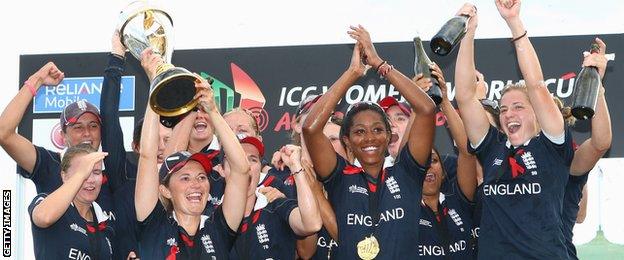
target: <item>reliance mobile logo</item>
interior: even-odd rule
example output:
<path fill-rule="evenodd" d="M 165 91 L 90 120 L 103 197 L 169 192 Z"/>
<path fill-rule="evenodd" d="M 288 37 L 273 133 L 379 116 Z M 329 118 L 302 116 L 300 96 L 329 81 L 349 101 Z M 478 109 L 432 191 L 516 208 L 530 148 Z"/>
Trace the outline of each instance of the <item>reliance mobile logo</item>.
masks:
<path fill-rule="evenodd" d="M 39 88 L 33 102 L 33 113 L 59 113 L 68 105 L 80 100 L 86 100 L 95 105 L 99 110 L 100 104 L 100 99 L 103 82 L 103 77 L 99 76 L 97 77 L 81 77 L 65 78 L 62 82 L 55 86 L 43 86 Z M 135 103 L 135 76 L 123 76 L 121 79 L 119 109 L 121 111 L 133 111 Z"/>
<path fill-rule="evenodd" d="M 234 107 L 235 100 L 235 96 L 234 92 L 240 94 L 241 98 L 238 106 L 251 112 L 257 122 L 261 132 L 265 130 L 269 123 L 269 119 L 268 114 L 264 108 L 266 100 L 262 92 L 259 87 L 251 77 L 242 69 L 234 63 L 230 63 L 231 72 L 234 85 L 234 89 L 233 89 L 213 76 L 203 72 L 199 74 L 204 78 L 210 77 L 214 79 L 212 86 L 216 103 L 222 105 L 222 95 L 221 90 L 224 90 L 225 94 L 223 98 L 225 102 L 225 112 L 231 111 Z"/>

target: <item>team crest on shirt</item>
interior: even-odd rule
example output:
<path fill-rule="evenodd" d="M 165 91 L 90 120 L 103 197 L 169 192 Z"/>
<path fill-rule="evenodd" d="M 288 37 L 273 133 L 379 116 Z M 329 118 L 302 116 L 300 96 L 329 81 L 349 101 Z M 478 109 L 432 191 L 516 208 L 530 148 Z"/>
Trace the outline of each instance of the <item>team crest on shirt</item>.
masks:
<path fill-rule="evenodd" d="M 533 175 L 537 175 L 537 171 L 533 170 L 538 168 L 537 167 L 534 157 L 533 157 L 531 152 L 525 152 L 525 153 L 521 155 L 522 160 L 524 165 L 527 170 L 532 170 L 531 173 Z"/>
<path fill-rule="evenodd" d="M 167 245 L 170 246 L 177 246 L 177 242 L 175 238 L 169 238 L 166 242 Z"/>
<path fill-rule="evenodd" d="M 264 224 L 258 224 L 256 228 L 257 237 L 259 242 L 265 250 L 269 249 L 269 245 L 266 243 L 270 242 L 269 236 Z"/>
<path fill-rule="evenodd" d="M 464 232 L 464 228 L 460 226 L 464 225 L 463 224 L 463 222 L 461 218 L 458 213 L 457 213 L 455 209 L 449 209 L 448 212 L 449 215 L 455 224 L 460 227 L 460 231 L 463 232 Z"/>
<path fill-rule="evenodd" d="M 395 176 L 389 176 L 391 177 L 387 178 L 385 182 L 391 194 L 393 194 L 394 199 L 400 199 L 401 197 L 401 195 L 399 194 L 395 194 L 400 192 L 400 188 L 397 182 L 394 177 Z"/>
<path fill-rule="evenodd" d="M 212 241 L 209 235 L 207 233 L 205 236 L 204 234 L 201 238 L 202 243 L 206 251 L 206 253 L 215 253 L 214 246 Z"/>

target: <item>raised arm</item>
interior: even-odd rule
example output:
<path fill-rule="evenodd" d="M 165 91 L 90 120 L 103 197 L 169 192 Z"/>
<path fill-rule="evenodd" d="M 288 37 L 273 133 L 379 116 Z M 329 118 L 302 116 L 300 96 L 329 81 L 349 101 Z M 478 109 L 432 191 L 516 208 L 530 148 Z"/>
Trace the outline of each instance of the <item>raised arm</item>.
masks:
<path fill-rule="evenodd" d="M 587 210 L 588 196 L 588 190 L 587 185 L 584 185 L 582 191 L 582 195 L 581 199 L 579 203 L 579 210 L 577 213 L 576 223 L 583 223 L 586 217 Z"/>
<path fill-rule="evenodd" d="M 159 184 L 160 184 L 158 172 L 157 161 L 159 138 L 159 117 L 147 104 L 141 134 L 140 148 L 140 153 L 137 172 L 136 186 L 136 190 L 141 192 L 135 192 L 135 207 L 137 220 L 142 221 L 146 219 L 154 209 L 158 202 L 159 194 Z M 147 74 L 161 63 L 162 59 L 158 55 L 154 55 L 151 50 L 147 50 L 142 53 L 142 65 Z"/>
<path fill-rule="evenodd" d="M 570 169 L 571 175 L 581 175 L 590 171 L 611 146 L 612 138 L 612 134 L 610 117 L 605 97 L 605 89 L 601 84 L 596 105 L 596 110 L 594 116 L 591 121 L 591 137 L 580 145 L 575 152 Z M 584 60 L 583 66 L 593 66 L 597 67 L 602 80 L 605 73 L 607 61 L 604 55 L 606 51 L 606 44 L 597 37 L 595 42 L 601 47 L 598 53 L 587 55 Z"/>
<path fill-rule="evenodd" d="M 49 62 L 28 78 L 23 87 L 19 90 L 17 94 L 6 107 L 0 116 L 0 145 L 17 163 L 21 167 L 29 173 L 33 172 L 36 161 L 36 150 L 32 143 L 27 139 L 16 132 L 16 129 L 20 122 L 29 104 L 39 88 L 43 85 L 53 86 L 58 84 L 64 79 L 64 73 L 58 69 L 54 63 Z"/>
<path fill-rule="evenodd" d="M 172 134 L 170 140 L 166 146 L 163 154 L 166 156 L 180 151 L 184 151 L 188 150 L 189 143 L 190 139 L 190 135 L 198 112 L 193 111 L 188 114 L 177 124 L 173 127 Z"/>
<path fill-rule="evenodd" d="M 435 132 L 435 104 L 414 82 L 399 71 L 386 63 L 377 53 L 370 38 L 370 34 L 361 26 L 351 26 L 350 36 L 355 39 L 361 44 L 365 54 L 367 64 L 379 69 L 377 72 L 387 70 L 384 76 L 391 84 L 395 86 L 412 107 L 413 111 L 412 115 L 414 116 L 413 123 L 408 130 L 409 134 L 407 144 L 412 157 L 421 165 L 425 165 L 430 156 Z"/>
<path fill-rule="evenodd" d="M 440 108 L 446 117 L 447 126 L 456 145 L 458 150 L 457 173 L 457 180 L 459 187 L 466 198 L 473 201 L 477 185 L 476 172 L 476 157 L 468 152 L 467 146 L 468 144 L 466 133 L 463 122 L 459 115 L 448 98 L 446 83 L 441 69 L 436 65 L 434 64 L 432 74 L 439 82 L 442 94 L 442 101 L 440 104 Z"/>
<path fill-rule="evenodd" d="M 323 130 L 339 101 L 344 95 L 349 87 L 351 87 L 365 72 L 365 66 L 362 62 L 360 48 L 357 43 L 353 51 L 350 66 L 319 100 L 313 105 L 303 125 L 302 130 L 303 137 L 317 174 L 320 179 L 324 179 L 328 178 L 336 166 L 337 162 L 335 153 L 332 145 L 329 139 L 324 135 Z"/>
<path fill-rule="evenodd" d="M 125 167 L 126 156 L 126 152 L 123 141 L 123 134 L 119 118 L 119 107 L 121 87 L 121 78 L 125 68 L 125 49 L 120 40 L 119 32 L 115 31 L 111 39 L 112 47 L 111 53 L 108 55 L 109 63 L 105 70 L 104 74 L 102 90 L 100 100 L 100 114 L 102 121 L 102 131 L 101 135 L 102 143 L 102 150 L 110 153 L 104 160 L 105 167 L 111 178 L 111 187 L 114 192 L 127 178 Z"/>
<path fill-rule="evenodd" d="M 247 197 L 247 192 L 250 182 L 250 166 L 245 153 L 238 139 L 232 130 L 223 118 L 216 107 L 214 95 L 209 83 L 203 79 L 196 84 L 198 91 L 195 98 L 199 100 L 199 106 L 201 110 L 207 114 L 215 129 L 215 133 L 228 160 L 230 168 L 230 172 L 226 180 L 226 184 L 222 206 L 223 213 L 228 226 L 233 230 L 237 230 L 240 224 L 244 214 Z"/>
<path fill-rule="evenodd" d="M 322 222 L 318 204 L 312 192 L 305 173 L 306 169 L 302 166 L 301 159 L 301 147 L 292 145 L 288 145 L 282 148 L 283 161 L 289 168 L 294 176 L 296 187 L 298 207 L 291 211 L 289 218 L 289 224 L 294 233 L 300 236 L 309 236 L 319 231 L 322 225 Z"/>
<path fill-rule="evenodd" d="M 71 175 L 62 185 L 39 203 L 32 211 L 32 218 L 33 222 L 37 227 L 46 228 L 57 222 L 63 215 L 71 204 L 76 195 L 82 187 L 83 182 L 89 178 L 91 174 L 102 174 L 101 169 L 95 169 L 95 165 L 102 162 L 107 153 L 101 152 L 94 152 L 83 156 L 78 160 L 73 160 L 77 165 L 71 168 L 76 170 L 65 174 Z"/>
<path fill-rule="evenodd" d="M 307 179 L 310 184 L 311 189 L 319 205 L 319 210 L 323 225 L 330 235 L 335 241 L 338 241 L 338 231 L 335 213 L 330 203 L 326 197 L 323 188 L 322 184 L 317 180 L 315 171 L 313 167 L 304 163 L 303 165 Z"/>
<path fill-rule="evenodd" d="M 526 33 L 527 32 L 520 18 L 520 12 L 521 0 L 510 0 L 508 1 L 496 0 L 496 5 L 500 14 L 506 22 L 512 34 L 513 42 L 515 48 L 519 66 L 527 88 L 529 99 L 542 130 L 548 137 L 555 138 L 561 138 L 564 134 L 564 123 L 560 111 L 552 99 L 551 94 L 548 90 L 544 82 L 542 71 L 538 57 Z"/>
<path fill-rule="evenodd" d="M 464 123 L 466 133 L 471 144 L 476 145 L 484 138 L 490 126 L 486 113 L 477 97 L 475 68 L 474 55 L 474 39 L 476 30 L 478 23 L 478 17 L 475 6 L 466 3 L 457 13 L 471 16 L 467 27 L 467 31 L 461 42 L 457 57 L 455 69 L 456 94 L 455 96 L 458 106 L 460 115 Z"/>

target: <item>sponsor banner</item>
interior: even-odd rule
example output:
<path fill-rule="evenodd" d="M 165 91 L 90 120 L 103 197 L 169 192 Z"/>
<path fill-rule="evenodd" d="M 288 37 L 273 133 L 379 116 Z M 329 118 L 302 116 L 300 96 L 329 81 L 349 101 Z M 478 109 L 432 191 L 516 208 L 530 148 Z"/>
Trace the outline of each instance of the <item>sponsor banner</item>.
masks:
<path fill-rule="evenodd" d="M 100 99 L 103 81 L 103 77 L 83 77 L 65 78 L 58 86 L 43 86 L 39 88 L 33 102 L 33 113 L 60 113 L 67 105 L 80 100 L 85 100 L 95 105 L 99 110 Z M 134 111 L 135 80 L 135 76 L 123 76 L 121 82 L 121 87 L 119 107 L 120 111 Z"/>
<path fill-rule="evenodd" d="M 257 119 L 268 151 L 273 151 L 290 142 L 289 138 L 296 106 L 307 95 L 324 93 L 347 68 L 351 58 L 352 44 L 295 46 L 250 48 L 181 50 L 174 51 L 172 63 L 195 72 L 204 77 L 214 77 L 215 97 L 223 113 L 239 106 L 250 110 Z M 540 59 L 546 85 L 553 94 L 563 99 L 566 104 L 570 102 L 576 75 L 580 69 L 583 51 L 588 49 L 596 35 L 583 36 L 537 37 L 531 38 Z M 487 98 L 498 99 L 504 86 L 521 78 L 513 46 L 508 39 L 482 39 L 475 42 L 476 68 L 484 74 L 488 88 Z M 95 75 L 105 67 L 107 59 L 106 53 L 83 53 L 56 55 L 29 55 L 21 57 L 20 68 L 22 82 L 45 61 L 52 60 L 70 76 Z M 347 92 L 337 108 L 344 112 L 348 105 L 360 101 L 377 101 L 386 96 L 392 96 L 404 100 L 394 86 L 370 70 L 367 75 L 356 82 Z M 624 67 L 618 59 L 610 62 L 604 81 L 614 132 L 624 128 L 624 118 L 615 115 L 624 111 L 624 102 L 619 102 L 618 97 L 624 96 L 624 90 L 618 87 L 624 80 Z M 414 48 L 411 42 L 377 43 L 376 48 L 380 55 L 408 77 L 413 77 Z M 138 62 L 128 57 L 125 74 L 136 76 L 136 108 L 133 115 L 140 118 L 145 108 L 149 91 L 149 84 Z M 431 59 L 440 65 L 444 72 L 450 98 L 454 100 L 455 94 L 454 70 L 457 50 L 445 57 L 438 57 L 427 50 Z M 445 126 L 445 117 L 440 112 L 436 117 L 437 128 L 435 146 L 443 153 L 453 153 L 453 145 Z M 599 35 L 608 45 L 608 53 L 624 53 L 624 38 L 622 34 Z M 607 157 L 624 157 L 624 136 L 614 134 L 612 147 Z M 575 140 L 580 143 L 589 137 L 590 123 L 580 122 L 572 129 Z M 29 121 L 25 121 L 19 131 L 30 132 Z M 27 111 L 26 119 L 40 117 Z"/>
<path fill-rule="evenodd" d="M 66 148 L 65 144 L 65 140 L 62 134 L 59 119 L 34 119 L 31 126 L 37 131 L 33 131 L 32 142 L 36 145 L 41 146 L 52 151 L 60 152 Z M 126 151 L 132 151 L 131 147 L 134 124 L 134 117 L 120 117 L 120 123 L 124 134 L 123 138 Z"/>

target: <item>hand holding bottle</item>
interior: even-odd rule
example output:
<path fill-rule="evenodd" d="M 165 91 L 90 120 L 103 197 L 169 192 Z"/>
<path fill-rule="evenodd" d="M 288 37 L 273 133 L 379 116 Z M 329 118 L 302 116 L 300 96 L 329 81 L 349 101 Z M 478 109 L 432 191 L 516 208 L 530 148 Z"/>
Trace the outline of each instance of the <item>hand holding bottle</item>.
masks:
<path fill-rule="evenodd" d="M 597 68 L 601 79 L 605 78 L 604 77 L 606 68 L 608 60 L 605 56 L 606 50 L 606 44 L 599 38 L 595 38 L 595 42 L 598 46 L 598 51 L 593 53 L 584 52 L 584 58 L 582 66 L 587 67 L 592 66 Z"/>
<path fill-rule="evenodd" d="M 442 71 L 439 66 L 435 63 L 431 63 L 433 64 L 430 64 L 432 78 L 433 76 L 438 82 L 438 83 L 441 93 L 442 100 L 446 100 L 448 101 L 447 89 L 445 79 Z"/>
<path fill-rule="evenodd" d="M 462 16 L 469 17 L 466 28 L 467 28 L 467 31 L 473 32 L 475 31 L 478 24 L 477 9 L 473 4 L 469 3 L 465 3 L 456 14 L 456 16 Z"/>

